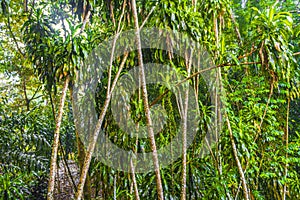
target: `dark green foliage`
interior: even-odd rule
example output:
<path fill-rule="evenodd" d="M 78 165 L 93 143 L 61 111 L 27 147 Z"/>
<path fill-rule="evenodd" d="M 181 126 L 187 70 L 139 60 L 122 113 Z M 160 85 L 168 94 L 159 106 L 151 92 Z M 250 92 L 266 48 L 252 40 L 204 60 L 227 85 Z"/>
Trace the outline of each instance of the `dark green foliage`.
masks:
<path fill-rule="evenodd" d="M 1 176 L 0 180 L 1 184 L 0 191 L 0 199 L 27 199 L 41 199 L 45 198 L 46 180 L 46 176 L 49 166 L 49 155 L 51 151 L 50 141 L 52 136 L 50 133 L 53 132 L 53 127 L 49 125 L 49 120 L 47 117 L 47 112 L 42 112 L 46 115 L 41 115 L 41 108 L 36 108 L 28 112 L 17 110 L 11 111 L 8 105 L 1 104 L 4 103 L 8 104 L 7 100 L 1 98 L 0 113 L 1 118 L 0 127 L 0 131 L 1 135 L 0 140 L 0 172 Z"/>

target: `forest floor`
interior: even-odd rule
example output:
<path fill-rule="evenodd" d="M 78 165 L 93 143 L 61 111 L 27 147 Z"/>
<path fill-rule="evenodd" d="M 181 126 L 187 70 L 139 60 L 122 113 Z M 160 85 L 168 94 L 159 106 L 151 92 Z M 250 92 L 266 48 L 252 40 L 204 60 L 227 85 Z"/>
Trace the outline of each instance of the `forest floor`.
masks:
<path fill-rule="evenodd" d="M 65 165 L 63 160 L 59 161 L 59 166 L 55 186 L 55 198 L 56 200 L 60 200 L 73 199 L 75 194 L 75 187 L 78 183 L 80 174 L 79 173 L 79 168 L 76 162 L 72 160 L 67 160 L 67 166 Z"/>

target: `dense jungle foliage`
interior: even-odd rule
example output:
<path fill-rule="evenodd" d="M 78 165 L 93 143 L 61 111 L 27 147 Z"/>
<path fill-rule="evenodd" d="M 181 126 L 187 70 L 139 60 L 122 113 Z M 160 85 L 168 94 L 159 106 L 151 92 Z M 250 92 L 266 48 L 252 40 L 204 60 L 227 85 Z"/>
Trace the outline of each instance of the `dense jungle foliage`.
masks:
<path fill-rule="evenodd" d="M 300 199 L 300 9 L 300 1 L 296 0 L 159 0 L 108 0 L 104 1 L 88 0 L 0 0 L 0 154 L 0 199 L 173 199 L 289 199 L 293 200 Z M 213 92 L 201 71 L 201 61 L 192 64 L 190 58 L 199 52 L 185 51 L 183 56 L 175 55 L 172 50 L 177 45 L 174 38 L 162 35 L 160 41 L 150 41 L 157 44 L 167 43 L 167 50 L 155 48 L 142 49 L 137 42 L 135 49 L 128 49 L 111 62 L 100 78 L 94 95 L 96 112 L 99 119 L 99 129 L 97 134 L 104 134 L 118 147 L 134 153 L 153 153 L 153 170 L 146 173 L 137 173 L 132 165 L 129 171 L 120 171 L 104 163 L 92 155 L 94 151 L 92 138 L 87 145 L 80 135 L 81 130 L 76 124 L 74 92 L 78 83 L 78 73 L 85 67 L 84 63 L 98 46 L 114 36 L 130 30 L 147 30 L 154 27 L 183 34 L 204 48 L 211 58 L 209 74 L 214 74 L 213 82 L 218 85 Z M 190 116 L 185 106 L 190 94 L 186 93 L 179 98 L 163 84 L 147 84 L 146 88 L 139 87 L 133 95 L 121 97 L 130 100 L 130 105 L 123 105 L 121 100 L 114 104 L 110 100 L 113 89 L 118 90 L 119 85 L 114 86 L 113 82 L 137 66 L 144 63 L 154 63 L 172 67 L 186 78 L 185 82 L 195 91 L 196 106 L 194 113 L 198 121 L 195 137 L 190 145 L 186 145 Z M 154 150 L 168 145 L 175 137 L 179 130 L 183 138 L 182 155 L 167 166 L 159 165 L 165 158 L 158 157 Z M 129 108 L 129 116 L 137 127 L 143 127 L 150 137 L 140 139 L 120 128 L 114 117 L 113 106 L 117 107 L 118 114 L 122 115 Z M 206 134 L 213 130 L 218 142 L 209 146 L 207 155 L 202 152 Z M 160 114 L 167 116 L 162 130 L 154 136 L 150 119 L 156 123 L 161 120 Z M 132 41 L 140 41 L 137 32 Z M 141 87 L 145 75 L 140 73 Z M 150 108 L 158 111 L 148 115 Z"/>

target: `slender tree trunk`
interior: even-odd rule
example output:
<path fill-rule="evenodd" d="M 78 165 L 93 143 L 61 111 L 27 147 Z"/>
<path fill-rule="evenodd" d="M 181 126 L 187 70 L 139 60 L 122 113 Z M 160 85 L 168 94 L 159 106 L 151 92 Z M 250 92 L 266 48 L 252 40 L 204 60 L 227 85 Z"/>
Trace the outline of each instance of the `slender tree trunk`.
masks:
<path fill-rule="evenodd" d="M 135 170 L 132 160 L 130 162 L 132 174 L 132 179 L 134 188 L 135 196 L 136 200 L 140 200 L 140 197 L 139 196 L 137 183 L 135 175 Z"/>
<path fill-rule="evenodd" d="M 75 131 L 77 146 L 78 156 L 78 160 L 80 172 L 81 172 L 84 164 L 84 160 L 86 155 L 84 144 L 82 142 L 78 132 L 76 128 L 75 127 Z M 86 199 L 90 199 L 92 195 L 91 183 L 89 174 L 87 174 L 86 183 L 85 181 L 84 190 L 84 198 Z M 70 94 L 72 105 L 73 109 L 74 108 L 74 104 L 75 102 L 73 100 L 73 86 L 70 86 Z"/>
<path fill-rule="evenodd" d="M 230 138 L 231 143 L 233 150 L 234 158 L 235 158 L 239 173 L 241 178 L 242 184 L 244 195 L 245 200 L 249 200 L 249 196 L 248 189 L 244 173 L 239 159 L 238 156 L 236 145 L 234 141 L 233 133 L 231 127 L 229 119 L 227 113 L 225 113 L 226 120 L 228 127 Z"/>
<path fill-rule="evenodd" d="M 239 31 L 238 24 L 235 19 L 235 17 L 232 10 L 230 10 L 230 17 L 234 26 L 234 27 L 238 40 L 240 47 L 242 44 L 242 40 L 241 35 Z"/>
<path fill-rule="evenodd" d="M 29 100 L 27 95 L 26 80 L 25 79 L 27 78 L 23 77 L 23 86 L 24 98 L 27 111 L 30 111 L 30 100 Z"/>
<path fill-rule="evenodd" d="M 82 169 L 77 192 L 75 199 L 77 200 L 81 200 L 83 194 L 85 181 L 86 181 L 87 176 L 91 160 L 95 147 L 102 124 L 108 108 L 113 90 L 116 84 L 122 70 L 125 64 L 126 60 L 128 56 L 128 53 L 126 52 L 122 61 L 122 62 L 111 87 L 111 90 L 107 92 L 107 96 L 100 114 L 99 119 L 95 128 L 95 130 L 93 134 L 92 139 L 87 149 L 85 158 Z"/>
<path fill-rule="evenodd" d="M 139 194 L 138 191 L 138 187 L 135 174 L 135 167 L 134 167 L 132 159 L 130 161 L 131 172 L 132 174 L 132 181 L 134 188 L 135 196 L 136 200 L 140 200 Z M 139 77 L 139 81 L 138 96 L 138 102 L 140 102 L 141 96 L 140 86 L 141 82 L 140 84 L 140 79 Z M 138 136 L 136 136 L 136 148 L 134 149 L 134 153 L 136 154 L 138 150 Z M 139 123 L 136 123 L 136 129 L 138 132 L 139 128 Z"/>
<path fill-rule="evenodd" d="M 152 151 L 154 165 L 155 169 L 156 179 L 158 198 L 159 200 L 163 200 L 164 196 L 163 195 L 163 189 L 161 179 L 159 163 L 154 134 L 152 122 L 148 100 L 148 97 L 146 85 L 146 80 L 144 70 L 141 45 L 139 24 L 138 19 L 136 4 L 136 0 L 132 0 L 132 10 L 133 14 L 136 33 L 136 40 L 138 51 L 138 59 L 140 70 L 140 74 L 142 90 L 142 96 L 144 105 L 144 109 L 146 118 L 146 122 Z"/>
<path fill-rule="evenodd" d="M 91 183 L 90 178 L 88 173 L 88 169 L 90 164 L 90 161 L 93 150 L 87 153 L 91 154 L 86 157 L 86 154 L 82 141 L 81 141 L 77 131 L 76 130 L 76 134 L 78 149 L 78 156 L 81 174 L 81 175 L 85 174 L 84 177 L 83 182 L 80 182 L 78 187 L 82 187 L 83 183 L 84 184 L 83 191 L 85 199 L 90 198 L 91 198 Z M 115 37 L 113 46 L 113 50 L 111 53 L 111 58 L 109 72 L 109 77 L 107 93 L 107 97 L 110 96 L 113 89 L 110 88 L 111 80 L 112 60 L 114 53 L 117 37 Z M 85 10 L 83 16 L 83 24 L 80 32 L 83 32 L 88 21 L 91 13 L 90 10 L 87 10 L 88 5 L 85 5 Z M 120 18 L 117 29 L 117 34 L 121 33 L 120 32 L 122 19 L 124 14 L 126 4 L 126 0 L 125 0 L 123 4 L 121 17 Z M 101 123 L 102 124 L 107 108 L 108 105 L 110 101 L 108 101 L 106 106 L 105 104 L 104 108 L 105 110 L 103 114 L 103 118 L 101 122 L 100 122 L 101 116 L 97 124 Z M 82 194 L 82 191 L 78 191 L 80 190 L 79 188 L 77 192 L 78 198 L 81 198 Z M 120 69 L 122 69 L 124 65 L 124 63 L 122 63 Z M 125 55 L 124 60 L 126 60 L 127 56 L 128 55 Z M 101 124 L 98 131 L 99 132 L 100 130 Z M 88 158 L 88 165 L 86 162 Z M 112 5 L 112 1 L 110 5 L 111 7 Z M 112 12 L 111 10 L 112 14 L 113 16 L 113 10 Z M 97 141 L 92 141 L 95 142 Z"/>
<path fill-rule="evenodd" d="M 99 119 L 95 129 L 94 134 L 92 140 L 89 145 L 87 150 L 86 155 L 84 160 L 78 187 L 77 196 L 76 194 L 76 199 L 79 200 L 81 199 L 84 191 L 84 187 L 88 174 L 89 167 L 97 140 L 106 112 L 110 101 L 111 95 L 110 93 L 106 98 L 102 111 L 101 111 Z"/>
<path fill-rule="evenodd" d="M 90 185 L 89 180 L 88 171 L 91 160 L 92 153 L 93 153 L 98 136 L 105 115 L 109 104 L 112 92 L 118 78 L 119 77 L 124 65 L 128 55 L 128 53 L 125 53 L 125 55 L 118 72 L 116 76 L 112 87 L 110 86 L 111 82 L 111 73 L 112 65 L 113 59 L 112 61 L 116 42 L 117 38 L 116 36 L 113 45 L 113 49 L 111 53 L 111 57 L 109 71 L 109 77 L 107 93 L 106 99 L 95 130 L 93 140 L 90 144 L 87 151 L 87 154 L 84 153 L 84 155 L 85 159 L 82 159 L 82 164 L 80 181 L 78 186 L 78 190 L 76 195 L 76 199 L 81 199 L 82 193 L 86 190 L 85 187 L 87 187 L 85 183 L 86 182 Z M 116 34 L 119 34 L 121 30 L 121 22 L 123 18 L 126 4 L 126 0 L 123 3 L 122 12 L 119 21 Z M 83 26 L 81 30 L 82 32 L 84 28 L 90 14 L 89 10 L 86 17 L 85 15 Z M 84 188 L 83 185 L 85 186 Z"/>
<path fill-rule="evenodd" d="M 247 0 L 242 0 L 241 5 L 241 6 L 243 9 L 246 8 Z"/>
<path fill-rule="evenodd" d="M 78 159 L 80 171 L 82 171 L 82 170 L 84 163 L 85 155 L 86 157 L 85 149 L 84 145 L 81 140 L 78 132 L 75 129 L 77 145 L 78 153 Z M 92 195 L 91 184 L 90 177 L 88 173 L 87 176 L 84 186 L 84 199 L 90 199 Z"/>
<path fill-rule="evenodd" d="M 290 103 L 290 99 L 288 98 L 287 112 L 286 115 L 286 127 L 285 140 L 286 150 L 288 150 L 288 146 L 289 130 L 288 131 L 289 127 L 289 117 Z M 285 181 L 283 192 L 283 196 L 282 199 L 285 200 L 286 198 L 287 189 L 287 185 Z M 286 163 L 285 166 L 285 176 L 284 174 L 285 179 L 287 178 L 288 170 L 288 163 Z M 286 153 L 286 159 L 288 159 L 288 153 Z"/>
<path fill-rule="evenodd" d="M 182 149 L 183 153 L 182 170 L 181 190 L 181 200 L 185 200 L 186 198 L 186 185 L 187 167 L 187 151 L 186 153 L 187 147 L 187 125 L 188 109 L 189 101 L 188 103 L 189 95 L 189 91 L 188 86 L 187 86 L 184 97 L 184 102 L 183 109 L 182 114 L 183 112 L 183 144 Z M 187 74 L 189 78 L 191 72 L 192 56 L 193 53 L 191 49 L 190 55 L 190 59 L 186 53 L 186 64 Z"/>
<path fill-rule="evenodd" d="M 59 195 L 61 192 L 60 176 L 59 171 L 59 167 L 58 167 L 56 168 L 57 172 L 56 170 L 57 178 L 56 176 L 57 180 L 57 191 Z M 59 159 L 57 159 L 57 165 L 59 166 Z"/>
<path fill-rule="evenodd" d="M 215 102 L 215 122 L 214 120 L 215 126 L 215 134 L 216 140 L 219 136 L 219 132 L 221 132 L 222 125 L 221 102 L 220 95 L 222 95 L 223 87 L 222 82 L 222 78 L 221 69 L 219 66 L 216 70 L 216 79 L 215 94 L 214 98 Z M 218 18 L 215 13 L 213 16 L 214 31 L 217 49 L 214 59 L 216 60 L 219 55 L 220 43 L 220 36 L 222 36 L 222 25 L 218 23 Z M 221 149 L 221 144 L 218 144 L 216 151 L 217 151 L 216 164 L 216 166 L 221 177 L 222 175 L 222 170 Z M 230 195 L 226 190 L 226 186 L 227 185 L 223 184 L 224 189 L 226 193 L 226 195 L 228 199 L 232 199 Z M 220 21 L 222 21 L 222 15 L 220 15 Z"/>
<path fill-rule="evenodd" d="M 28 4 L 27 0 L 24 0 L 23 2 L 23 6 L 24 12 L 27 12 L 28 10 Z"/>
<path fill-rule="evenodd" d="M 186 188 L 187 166 L 187 123 L 188 107 L 189 101 L 188 103 L 189 95 L 189 89 L 188 86 L 185 92 L 183 111 L 182 110 L 183 116 L 183 135 L 182 137 L 183 141 L 182 152 L 183 150 L 182 171 L 181 190 L 181 200 L 185 200 L 186 198 Z M 188 59 L 188 54 L 186 51 L 186 62 L 187 76 L 189 77 L 191 72 L 191 68 L 193 51 L 191 48 L 190 56 Z M 196 10 L 196 5 L 195 7 L 196 1 L 194 0 L 192 0 L 192 6 L 194 6 L 194 13 Z"/>
<path fill-rule="evenodd" d="M 221 87 L 219 91 L 216 91 L 216 98 L 218 98 L 215 105 L 218 109 L 217 110 L 216 117 L 218 118 L 216 126 L 218 126 L 217 130 L 220 132 L 222 131 L 222 121 L 221 104 L 222 104 L 221 100 L 221 96 L 223 95 L 222 91 L 223 91 L 222 77 L 221 70 L 219 67 L 217 70 L 217 77 L 218 82 L 217 83 L 217 87 Z M 217 166 L 220 176 L 222 176 L 222 156 L 221 155 L 222 147 L 220 143 L 218 146 L 217 152 L 218 150 L 218 154 L 217 163 L 216 161 Z M 226 193 L 227 199 L 229 200 L 233 199 L 232 198 L 230 194 L 227 190 L 225 183 L 223 184 L 222 184 Z M 221 94 L 218 94 L 220 90 Z"/>
<path fill-rule="evenodd" d="M 214 14 L 213 17 L 214 30 L 216 43 L 217 47 L 219 50 L 219 37 L 218 24 L 218 20 L 216 14 Z M 215 58 L 216 60 L 216 56 L 218 55 L 218 50 L 217 51 L 215 55 Z"/>
<path fill-rule="evenodd" d="M 117 179 L 116 174 L 114 174 L 114 178 L 113 182 L 114 180 L 113 185 L 113 199 L 116 200 L 117 200 L 117 194 L 116 189 L 117 191 L 116 184 L 116 177 Z"/>
<path fill-rule="evenodd" d="M 70 169 L 70 168 L 67 161 L 65 151 L 64 153 L 64 149 L 62 145 L 62 143 L 60 140 L 60 148 L 62 155 L 64 165 L 65 171 L 68 175 L 70 185 L 74 186 L 72 188 L 75 194 L 77 187 L 76 189 L 76 185 L 71 172 Z"/>
<path fill-rule="evenodd" d="M 59 135 L 62 118 L 63 114 L 63 110 L 67 92 L 69 81 L 69 76 L 67 76 L 64 85 L 61 95 L 60 104 L 58 113 L 58 117 L 56 119 L 56 126 L 54 134 L 54 139 L 52 147 L 52 151 L 50 167 L 50 173 L 49 177 L 48 188 L 47 199 L 50 200 L 54 200 L 54 195 L 55 177 L 57 169 L 57 156 L 59 144 Z"/>

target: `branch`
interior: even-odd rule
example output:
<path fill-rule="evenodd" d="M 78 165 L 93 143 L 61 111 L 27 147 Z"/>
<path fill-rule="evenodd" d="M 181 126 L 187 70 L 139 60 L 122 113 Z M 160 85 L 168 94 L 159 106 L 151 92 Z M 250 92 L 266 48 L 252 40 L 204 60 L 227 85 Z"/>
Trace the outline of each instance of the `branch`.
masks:
<path fill-rule="evenodd" d="M 143 20 L 141 27 L 140 25 L 140 30 L 141 30 L 147 21 L 154 10 L 156 6 L 157 5 L 153 6 L 149 13 L 146 17 L 144 21 Z"/>
<path fill-rule="evenodd" d="M 255 50 L 253 45 L 250 52 L 238 57 L 238 61 L 239 60 L 243 58 L 247 57 L 255 52 L 257 50 L 256 48 Z"/>
<path fill-rule="evenodd" d="M 84 31 L 86 25 L 91 13 L 89 10 L 85 17 L 83 23 L 82 27 L 81 28 L 80 33 Z"/>
<path fill-rule="evenodd" d="M 300 52 L 297 52 L 293 54 L 294 56 L 299 55 L 300 55 Z"/>
<path fill-rule="evenodd" d="M 239 31 L 237 22 L 236 21 L 233 13 L 231 9 L 230 10 L 230 14 L 229 12 L 230 16 L 230 17 L 234 25 L 235 31 L 236 32 L 239 43 L 239 45 L 242 45 L 242 40 L 241 35 Z"/>
<path fill-rule="evenodd" d="M 125 0 L 123 4 L 122 11 L 119 21 L 116 34 L 113 41 L 110 60 L 110 65 L 108 75 L 108 80 L 107 91 L 107 95 L 110 91 L 111 83 L 111 73 L 113 61 L 115 50 L 117 40 L 123 28 L 123 26 L 121 27 L 122 18 L 123 18 L 125 10 L 126 2 L 126 0 Z"/>
<path fill-rule="evenodd" d="M 26 81 L 24 77 L 23 84 L 24 95 L 27 111 L 31 110 L 30 109 L 30 100 L 28 98 L 27 93 L 26 89 L 27 91 L 26 85 Z"/>
<path fill-rule="evenodd" d="M 255 64 L 261 64 L 261 62 L 244 62 L 246 63 L 234 64 L 226 63 L 219 65 L 207 68 L 199 71 L 184 79 L 180 82 L 175 85 L 176 86 L 177 86 L 191 79 L 200 74 L 214 69 L 223 67 L 228 66 L 246 65 Z M 151 107 L 156 104 L 159 100 L 169 92 L 169 89 L 166 89 L 164 93 L 157 97 L 149 106 L 150 107 Z"/>
<path fill-rule="evenodd" d="M 30 99 L 30 101 L 38 98 L 42 96 L 43 95 L 41 95 L 37 97 L 35 97 L 41 87 L 42 86 L 38 86 L 38 87 L 35 91 L 33 95 Z"/>
<path fill-rule="evenodd" d="M 11 36 L 16 45 L 17 49 L 22 56 L 23 57 L 25 57 L 25 55 L 21 50 L 16 39 L 14 34 L 13 34 L 10 24 L 10 20 L 8 15 L 7 20 L 7 24 L 6 24 L 9 30 Z"/>

